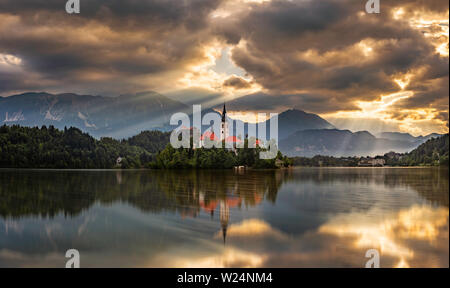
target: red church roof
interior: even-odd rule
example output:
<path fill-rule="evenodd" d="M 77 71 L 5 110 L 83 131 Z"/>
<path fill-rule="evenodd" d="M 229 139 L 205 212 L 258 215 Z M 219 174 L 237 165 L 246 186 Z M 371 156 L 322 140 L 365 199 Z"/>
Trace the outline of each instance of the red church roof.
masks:
<path fill-rule="evenodd" d="M 235 136 L 228 136 L 225 140 L 225 142 L 230 143 L 230 142 L 233 143 L 240 143 L 243 141 Z"/>
<path fill-rule="evenodd" d="M 212 141 L 219 141 L 219 139 L 213 132 L 207 131 L 201 136 L 201 138 L 199 139 L 204 140 L 209 138 Z"/>

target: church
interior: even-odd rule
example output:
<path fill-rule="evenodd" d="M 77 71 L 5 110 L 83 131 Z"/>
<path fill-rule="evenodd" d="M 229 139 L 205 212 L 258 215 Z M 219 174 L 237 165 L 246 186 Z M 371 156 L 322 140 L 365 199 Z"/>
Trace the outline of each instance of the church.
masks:
<path fill-rule="evenodd" d="M 244 141 L 233 135 L 229 135 L 229 122 L 227 116 L 227 112 L 225 102 L 223 108 L 221 115 L 221 122 L 220 135 L 221 136 L 217 137 L 214 132 L 208 131 L 206 131 L 202 136 L 201 134 L 200 143 L 200 147 L 204 147 L 205 141 L 220 141 L 223 143 L 230 145 L 231 142 L 232 144 L 232 148 L 229 148 L 236 152 L 236 147 L 238 143 L 242 143 Z M 233 125 L 232 123 L 231 121 L 231 125 Z"/>

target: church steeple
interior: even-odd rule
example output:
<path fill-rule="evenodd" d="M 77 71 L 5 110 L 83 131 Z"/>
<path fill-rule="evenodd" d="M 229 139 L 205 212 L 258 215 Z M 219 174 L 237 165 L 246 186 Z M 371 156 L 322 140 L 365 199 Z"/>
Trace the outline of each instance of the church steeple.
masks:
<path fill-rule="evenodd" d="M 225 103 L 224 103 L 222 115 L 222 122 L 226 122 L 226 112 L 227 114 L 226 109 Z"/>
<path fill-rule="evenodd" d="M 221 139 L 219 140 L 224 141 L 228 136 L 228 125 L 227 121 L 226 114 L 227 113 L 225 103 L 224 104 L 222 113 L 221 128 Z"/>

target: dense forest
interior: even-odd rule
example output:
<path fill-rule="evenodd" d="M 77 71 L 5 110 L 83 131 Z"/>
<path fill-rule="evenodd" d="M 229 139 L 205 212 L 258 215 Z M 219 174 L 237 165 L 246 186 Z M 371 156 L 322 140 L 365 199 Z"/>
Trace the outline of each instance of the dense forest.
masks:
<path fill-rule="evenodd" d="M 438 138 L 433 138 L 422 144 L 414 150 L 399 157 L 395 157 L 392 159 L 386 159 L 388 165 L 399 166 L 449 166 L 449 134 L 447 134 Z"/>
<path fill-rule="evenodd" d="M 118 140 L 111 138 L 102 138 L 98 140 L 76 128 L 66 128 L 60 131 L 52 126 L 33 127 L 9 126 L 0 126 L 0 168 L 56 168 L 89 169 L 130 168 L 142 168 L 147 167 L 165 169 L 199 168 L 222 169 L 231 168 L 235 166 L 244 166 L 256 168 L 275 168 L 280 165 L 289 166 L 290 160 L 279 152 L 276 159 L 266 160 L 259 159 L 259 153 L 263 148 L 251 149 L 247 148 L 238 149 L 237 154 L 230 150 L 216 148 L 210 149 L 174 149 L 169 143 L 170 133 L 155 131 L 145 131 L 128 139 Z M 246 148 L 248 143 L 246 139 Z"/>
<path fill-rule="evenodd" d="M 166 145 L 170 142 L 170 132 L 163 132 L 155 130 L 151 131 L 144 131 L 139 134 L 128 139 L 126 143 L 132 146 L 137 146 L 144 149 L 150 153 L 157 153 L 164 149 Z"/>
<path fill-rule="evenodd" d="M 102 138 L 98 140 L 76 128 L 66 128 L 60 131 L 52 126 L 33 127 L 9 126 L 0 126 L 0 167 L 13 168 L 59 168 L 90 169 L 113 168 L 117 167 L 117 158 L 122 157 L 121 168 L 139 168 L 152 161 L 152 153 L 145 149 L 149 147 L 152 152 L 163 149 L 169 136 L 161 132 L 147 133 L 133 137 L 127 140 L 116 140 L 112 138 Z M 152 141 L 152 145 L 147 144 Z"/>

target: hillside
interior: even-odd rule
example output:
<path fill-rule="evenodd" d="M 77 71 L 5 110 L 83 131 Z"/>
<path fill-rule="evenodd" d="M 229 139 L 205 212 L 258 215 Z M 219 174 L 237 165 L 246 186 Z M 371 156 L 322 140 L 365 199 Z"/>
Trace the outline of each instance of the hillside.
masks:
<path fill-rule="evenodd" d="M 348 130 L 328 129 L 320 129 L 318 130 L 306 130 L 297 132 L 280 141 L 280 150 L 284 153 L 290 156 L 296 156 L 311 157 L 316 155 L 339 156 L 354 156 L 381 155 L 392 150 L 394 151 L 405 152 L 409 151 L 419 145 L 414 142 L 396 140 L 382 139 L 378 138 L 366 131 L 362 131 L 354 133 Z"/>
<path fill-rule="evenodd" d="M 434 165 L 442 165 L 449 166 L 449 134 L 436 138 L 433 138 L 422 144 L 418 147 L 412 151 L 404 155 L 397 161 L 390 164 L 396 164 L 404 166 Z"/>
<path fill-rule="evenodd" d="M 419 136 L 415 137 L 408 133 L 394 132 L 383 132 L 376 135 L 377 138 L 381 138 L 386 139 L 397 141 L 406 141 L 410 142 L 423 143 L 432 138 L 436 138 L 442 136 L 442 134 L 440 134 L 434 133 L 423 136 Z"/>
<path fill-rule="evenodd" d="M 150 153 L 157 153 L 164 149 L 170 141 L 170 132 L 152 131 L 144 131 L 139 134 L 129 138 L 130 139 L 124 140 L 131 146 L 136 146 L 144 149 Z"/>
<path fill-rule="evenodd" d="M 131 95 L 124 95 L 117 97 L 110 97 L 70 94 L 28 93 L 1 98 L 0 105 L 0 123 L 9 125 L 34 126 L 51 125 L 60 129 L 67 127 L 76 127 L 96 137 L 113 137 L 119 139 L 129 137 L 142 131 L 155 129 L 166 130 L 171 129 L 168 125 L 170 117 L 173 113 L 188 110 L 188 106 L 154 92 L 145 92 Z"/>
<path fill-rule="evenodd" d="M 0 168 L 62 168 L 85 169 L 112 168 L 116 167 L 116 162 L 119 157 L 123 158 L 121 165 L 122 168 L 137 168 L 143 166 L 144 163 L 151 161 L 151 154 L 141 147 L 131 145 L 124 141 L 120 141 L 110 138 L 104 138 L 98 140 L 76 128 L 72 128 L 61 130 L 56 129 L 52 126 L 39 128 L 21 127 L 16 125 L 12 126 L 0 126 Z"/>

